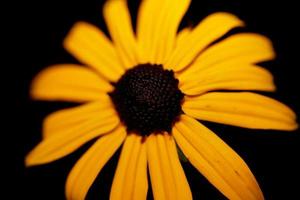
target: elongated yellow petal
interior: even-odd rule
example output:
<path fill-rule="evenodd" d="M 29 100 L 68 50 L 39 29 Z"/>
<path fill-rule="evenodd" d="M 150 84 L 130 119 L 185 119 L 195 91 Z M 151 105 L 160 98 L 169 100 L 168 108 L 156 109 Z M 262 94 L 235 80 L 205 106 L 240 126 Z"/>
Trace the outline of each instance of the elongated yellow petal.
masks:
<path fill-rule="evenodd" d="M 103 167 L 106 163 L 112 156 L 122 143 L 126 135 L 126 131 L 124 127 L 120 126 L 109 134 L 103 136 L 96 141 L 93 145 L 79 160 L 73 168 L 70 173 L 67 179 L 66 186 L 66 196 L 68 200 L 84 200 L 87 193 L 90 187 Z"/>
<path fill-rule="evenodd" d="M 94 72 L 84 67 L 78 65 L 70 64 L 62 64 L 60 65 L 56 65 L 48 68 L 39 73 L 32 83 L 31 91 L 31 95 L 34 99 L 49 100 L 59 100 L 75 102 L 84 102 L 89 101 L 100 100 L 105 98 L 107 92 L 111 91 L 113 88 L 108 82 L 104 80 L 100 77 Z"/>
<path fill-rule="evenodd" d="M 235 66 L 219 65 L 214 67 L 208 68 L 200 73 L 191 75 L 182 79 L 181 79 L 179 75 L 180 88 L 185 94 L 190 95 L 199 95 L 204 93 L 208 91 L 219 90 L 249 90 L 270 91 L 274 91 L 275 87 L 271 73 L 264 69 L 260 67 L 249 65 L 243 66 L 233 65 Z"/>
<path fill-rule="evenodd" d="M 275 53 L 271 41 L 267 38 L 261 35 L 252 33 L 239 33 L 241 34 L 236 34 L 227 38 L 222 41 L 217 43 L 206 50 L 201 54 L 181 76 L 188 76 L 192 74 L 200 73 L 200 71 L 214 66 L 215 65 L 222 65 L 233 66 L 235 65 L 240 66 L 259 63 L 260 62 L 271 60 L 275 58 Z"/>
<path fill-rule="evenodd" d="M 147 143 L 147 152 L 148 164 L 151 181 L 152 188 L 154 197 L 156 199 L 164 200 L 168 198 L 167 195 L 168 191 L 166 191 L 166 186 L 164 186 L 164 178 L 162 174 L 162 169 L 160 157 L 157 147 L 156 137 L 157 136 L 152 134 L 148 137 L 146 141 Z M 171 181 L 169 180 L 168 179 L 167 183 Z"/>
<path fill-rule="evenodd" d="M 176 200 L 185 199 L 192 199 L 190 189 L 182 168 L 180 164 L 176 150 L 175 144 L 172 137 L 169 134 L 165 133 L 163 134 L 154 134 L 150 135 L 147 139 L 147 148 L 149 167 L 151 182 L 153 190 L 154 198 L 163 200 L 172 199 Z"/>
<path fill-rule="evenodd" d="M 57 132 L 50 137 L 48 137 L 40 142 L 26 157 L 26 165 L 29 166 L 47 163 L 58 159 L 72 152 L 88 141 L 94 138 L 103 134 L 107 133 L 112 130 L 120 123 L 118 116 L 108 113 L 102 114 L 96 115 L 93 118 L 73 126 L 67 129 L 62 129 Z"/>
<path fill-rule="evenodd" d="M 47 116 L 43 124 L 43 137 L 46 138 L 59 133 L 67 131 L 75 127 L 77 127 L 81 124 L 92 119 L 101 119 L 113 116 L 118 116 L 109 98 L 104 101 L 100 101 L 92 102 L 81 105 L 74 108 L 70 108 L 57 111 Z"/>
<path fill-rule="evenodd" d="M 133 200 L 146 199 L 148 187 L 147 174 L 146 144 L 142 141 L 142 137 L 133 133 L 128 135 L 122 149 L 122 151 L 114 178 L 111 190 L 110 197 L 111 200 Z"/>
<path fill-rule="evenodd" d="M 175 49 L 170 58 L 166 63 L 166 67 L 174 70 L 175 71 L 179 71 L 183 69 L 189 65 L 196 57 L 196 56 L 210 44 L 222 36 L 230 30 L 236 27 L 243 26 L 243 22 L 233 15 L 232 14 L 220 12 L 221 13 L 215 13 L 209 16 L 199 23 L 191 32 L 185 40 L 180 43 L 178 43 Z"/>
<path fill-rule="evenodd" d="M 142 61 L 147 62 L 159 64 L 163 64 L 169 56 L 175 47 L 176 35 L 179 24 L 188 7 L 190 3 L 190 0 L 146 0 L 141 3 L 138 15 L 137 29 L 137 33 L 139 46 L 143 53 L 142 56 Z"/>
<path fill-rule="evenodd" d="M 146 199 L 147 195 L 148 187 L 147 166 L 147 157 L 146 146 L 147 145 L 143 144 L 140 151 L 139 159 L 137 163 L 136 170 L 136 176 L 134 184 L 135 186 L 133 190 L 132 199 L 133 200 L 135 200 Z"/>
<path fill-rule="evenodd" d="M 108 0 L 104 6 L 103 12 L 105 20 L 111 36 L 116 47 L 116 49 L 126 69 L 128 69 L 138 64 L 138 53 L 137 44 L 132 27 L 131 19 L 129 11 L 127 5 L 126 0 Z"/>
<path fill-rule="evenodd" d="M 183 115 L 178 123 L 176 123 L 173 129 L 173 134 L 180 148 L 188 159 L 213 185 L 229 199 L 254 199 L 252 200 L 264 199 L 263 195 L 255 179 L 255 178 L 246 164 L 232 149 L 211 131 L 192 118 L 187 116 Z"/>
<path fill-rule="evenodd" d="M 188 27 L 183 29 L 177 34 L 176 41 L 176 46 L 180 46 L 183 45 L 184 42 L 186 42 L 187 38 L 190 37 L 191 31 L 192 33 L 192 28 L 190 27 Z"/>
<path fill-rule="evenodd" d="M 153 19 L 153 13 L 159 12 L 161 13 L 160 9 L 159 9 L 162 3 L 165 4 L 165 0 L 164 1 L 154 0 L 144 0 L 142 1 L 141 1 L 138 13 L 137 20 L 137 37 L 139 49 L 143 50 L 142 51 L 141 57 L 142 61 L 142 63 L 154 63 L 154 60 L 151 61 L 150 58 L 151 47 L 153 38 L 153 33 L 152 33 L 155 29 L 156 24 L 156 20 Z"/>
<path fill-rule="evenodd" d="M 174 177 L 175 184 L 176 190 L 176 195 L 178 200 L 184 199 L 185 200 L 191 200 L 192 198 L 192 194 L 187 180 L 179 159 L 176 145 L 174 140 L 172 136 L 166 135 L 165 136 L 165 140 L 167 152 L 169 159 L 173 177 Z"/>
<path fill-rule="evenodd" d="M 295 120 L 296 117 L 294 112 L 289 108 L 283 104 L 275 100 L 265 96 L 248 92 L 237 92 L 233 93 L 217 92 L 212 92 L 196 97 L 191 97 L 186 99 L 183 105 L 183 109 L 185 113 L 198 119 L 248 128 L 261 129 L 289 130 L 293 130 L 297 128 L 297 124 Z"/>
<path fill-rule="evenodd" d="M 64 48 L 81 62 L 86 65 L 91 67 L 97 71 L 101 75 L 110 81 L 116 81 L 123 74 L 125 70 L 123 68 L 116 51 L 114 47 L 107 37 L 96 27 L 92 25 L 85 22 L 77 22 L 67 36 L 64 42 Z"/>

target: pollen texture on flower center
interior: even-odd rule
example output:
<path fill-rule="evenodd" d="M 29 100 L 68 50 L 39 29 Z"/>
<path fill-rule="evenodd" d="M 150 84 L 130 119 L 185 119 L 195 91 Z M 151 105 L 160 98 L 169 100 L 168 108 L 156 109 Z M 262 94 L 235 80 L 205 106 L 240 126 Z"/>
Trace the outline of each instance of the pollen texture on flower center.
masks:
<path fill-rule="evenodd" d="M 129 131 L 135 131 L 143 135 L 148 135 L 153 132 L 157 132 L 166 131 L 170 132 L 173 124 L 181 112 L 181 104 L 184 94 L 178 89 L 178 81 L 174 76 L 173 70 L 164 70 L 161 65 L 141 64 L 127 71 L 119 80 L 115 85 L 115 90 L 109 94 L 122 121 L 127 127 Z"/>

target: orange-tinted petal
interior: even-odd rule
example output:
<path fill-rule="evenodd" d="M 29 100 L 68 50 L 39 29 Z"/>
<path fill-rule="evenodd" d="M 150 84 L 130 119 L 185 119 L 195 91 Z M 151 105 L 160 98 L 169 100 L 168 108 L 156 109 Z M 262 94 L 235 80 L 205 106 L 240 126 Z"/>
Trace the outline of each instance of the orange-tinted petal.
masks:
<path fill-rule="evenodd" d="M 207 17 L 196 26 L 188 35 L 183 41 L 177 44 L 175 49 L 171 56 L 166 63 L 166 67 L 174 70 L 175 71 L 179 71 L 183 69 L 189 65 L 196 57 L 196 56 L 210 44 L 222 36 L 230 30 L 236 27 L 243 26 L 243 22 L 233 15 L 228 13 L 219 12 L 212 14 Z"/>
<path fill-rule="evenodd" d="M 179 161 L 178 156 L 176 149 L 175 143 L 172 137 L 167 133 L 162 134 L 152 134 L 146 139 L 147 145 L 147 153 L 149 165 L 149 169 L 150 175 L 154 198 L 163 200 L 172 199 L 192 199 L 192 197 L 189 186 Z"/>
<path fill-rule="evenodd" d="M 202 125 L 194 119 L 187 116 L 183 115 L 178 123 L 176 123 L 173 129 L 173 134 L 177 143 L 187 158 L 207 179 L 209 181 L 229 199 L 254 199 L 252 200 L 264 199 L 263 195 L 255 179 L 255 178 L 246 164 L 232 149 L 211 131 Z"/>
<path fill-rule="evenodd" d="M 94 72 L 84 67 L 72 64 L 62 64 L 50 67 L 44 70 L 40 73 L 37 76 L 33 81 L 31 89 L 31 95 L 34 99 L 47 100 L 60 100 L 74 102 L 84 102 L 88 101 L 101 100 L 107 98 L 106 93 L 114 88 L 107 82 L 100 77 Z"/>
<path fill-rule="evenodd" d="M 117 51 L 122 61 L 122 62 L 126 69 L 130 68 L 138 64 L 138 53 L 137 45 L 132 26 L 130 14 L 127 5 L 126 0 L 108 0 L 104 6 L 103 12 L 106 23 L 113 41 Z"/>
<path fill-rule="evenodd" d="M 176 36 L 177 30 L 181 20 L 187 9 L 190 3 L 190 0 L 145 0 L 141 3 L 138 15 L 137 24 L 137 34 L 139 47 L 142 52 L 142 62 L 147 63 L 158 64 L 162 64 L 166 62 L 166 58 L 168 58 L 172 51 L 175 46 Z"/>
<path fill-rule="evenodd" d="M 180 76 L 186 78 L 192 74 L 196 74 L 200 73 L 207 68 L 210 68 L 216 65 L 231 66 L 242 66 L 251 64 L 255 64 L 261 62 L 271 60 L 275 58 L 275 53 L 273 48 L 272 43 L 269 39 L 261 35 L 252 33 L 239 33 L 241 34 L 236 34 L 229 37 L 220 42 L 217 43 L 210 47 L 201 54 L 199 56 Z"/>
<path fill-rule="evenodd" d="M 113 118 L 117 119 L 117 114 L 109 98 L 105 100 L 92 102 L 81 105 L 74 108 L 69 108 L 57 111 L 47 116 L 43 124 L 43 137 L 45 138 L 51 136 L 55 134 L 61 134 L 61 132 L 69 131 L 72 128 L 80 126 L 81 124 L 94 119 L 105 119 L 109 117 L 113 117 Z"/>
<path fill-rule="evenodd" d="M 192 31 L 192 28 L 191 27 L 187 27 L 183 29 L 177 34 L 176 41 L 176 46 L 178 46 L 183 45 L 183 43 L 187 40 L 188 36 L 189 38 Z"/>
<path fill-rule="evenodd" d="M 91 67 L 97 71 L 100 75 L 111 81 L 116 81 L 125 71 L 120 61 L 117 53 L 114 47 L 109 39 L 96 27 L 92 25 L 85 22 L 77 22 L 67 36 L 64 42 L 65 49 L 81 62 L 86 65 Z"/>
<path fill-rule="evenodd" d="M 123 126 L 119 126 L 118 128 L 113 131 L 109 134 L 103 136 L 96 141 L 93 145 L 79 160 L 75 165 L 71 171 L 67 179 L 66 186 L 66 196 L 68 200 L 84 200 L 87 193 L 90 187 L 103 167 L 116 151 L 122 143 L 126 136 L 126 131 Z"/>
<path fill-rule="evenodd" d="M 110 113 L 106 113 L 104 114 L 94 115 L 94 117 L 71 127 L 66 127 L 56 131 L 58 132 L 42 140 L 26 157 L 26 165 L 29 166 L 47 163 L 58 159 L 66 155 L 71 153 L 85 143 L 90 140 L 98 136 L 102 135 L 111 131 L 120 123 L 117 115 L 113 115 Z"/>
<path fill-rule="evenodd" d="M 271 73 L 264 69 L 260 67 L 252 65 L 245 65 L 241 66 L 237 65 L 232 66 L 222 65 L 216 65 L 218 66 L 211 67 L 196 74 L 196 73 L 191 74 L 182 78 L 181 79 L 179 75 L 180 88 L 183 93 L 189 95 L 199 95 L 204 93 L 208 91 L 219 90 L 247 90 L 270 91 L 274 91 L 275 87 Z"/>
<path fill-rule="evenodd" d="M 248 92 L 212 92 L 196 97 L 190 97 L 185 99 L 183 106 L 183 111 L 188 115 L 203 120 L 248 128 L 261 129 L 290 130 L 296 129 L 298 125 L 295 120 L 296 116 L 292 110 L 285 105 L 275 100 L 265 96 Z"/>
<path fill-rule="evenodd" d="M 187 180 L 183 169 L 180 162 L 176 145 L 174 140 L 172 136 L 167 135 L 165 141 L 166 145 L 167 153 L 168 154 L 171 168 L 175 182 L 176 191 L 176 195 L 178 200 L 184 199 L 187 200 L 192 199 L 192 194 Z"/>
<path fill-rule="evenodd" d="M 147 174 L 146 144 L 142 141 L 142 137 L 133 133 L 128 135 L 122 149 L 122 151 L 115 174 L 111 190 L 110 197 L 111 200 L 135 200 L 146 199 L 148 187 Z"/>

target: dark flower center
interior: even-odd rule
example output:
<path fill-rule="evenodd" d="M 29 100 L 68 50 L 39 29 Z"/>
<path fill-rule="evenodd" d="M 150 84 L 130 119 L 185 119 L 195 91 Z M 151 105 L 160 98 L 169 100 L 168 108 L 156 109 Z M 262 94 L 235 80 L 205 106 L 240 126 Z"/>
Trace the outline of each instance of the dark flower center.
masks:
<path fill-rule="evenodd" d="M 181 112 L 181 104 L 184 95 L 178 88 L 178 81 L 174 76 L 173 71 L 163 69 L 162 65 L 141 64 L 129 70 L 115 83 L 115 90 L 109 94 L 121 119 L 125 124 L 129 131 L 135 131 L 142 135 L 148 135 L 151 133 L 165 131 L 170 132 L 173 124 Z"/>

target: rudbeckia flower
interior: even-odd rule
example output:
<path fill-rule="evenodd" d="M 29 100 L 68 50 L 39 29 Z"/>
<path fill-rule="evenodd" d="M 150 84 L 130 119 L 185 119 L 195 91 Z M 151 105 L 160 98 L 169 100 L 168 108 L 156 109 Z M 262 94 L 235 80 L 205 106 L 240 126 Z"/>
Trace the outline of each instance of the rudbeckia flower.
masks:
<path fill-rule="evenodd" d="M 281 103 L 271 98 L 248 91 L 275 91 L 271 73 L 256 64 L 275 58 L 271 42 L 264 36 L 252 33 L 239 33 L 224 37 L 231 29 L 244 26 L 243 22 L 234 15 L 222 12 L 211 14 L 193 28 L 185 28 L 178 32 L 180 22 L 188 8 L 191 0 L 143 0 L 138 11 L 137 28 L 133 30 L 130 14 L 125 0 L 110 0 L 105 3 L 103 10 L 105 20 L 112 40 L 94 26 L 85 22 L 77 22 L 64 41 L 64 48 L 83 64 L 58 64 L 43 71 L 34 79 L 31 91 L 32 97 L 39 100 L 66 101 L 83 103 L 77 107 L 61 110 L 49 115 L 45 120 L 43 127 L 43 140 L 26 156 L 26 165 L 30 166 L 48 163 L 66 156 L 90 140 L 95 139 L 93 144 L 74 166 L 67 179 L 65 191 L 67 199 L 81 200 L 85 198 L 90 187 L 103 167 L 120 146 L 122 148 L 110 193 L 110 199 L 142 200 L 147 198 L 148 185 L 147 170 L 149 171 L 153 193 L 155 200 L 172 199 L 185 200 L 193 197 L 178 155 L 177 146 L 196 169 L 228 199 L 264 199 L 263 194 L 254 176 L 242 158 L 215 134 L 198 121 L 208 121 L 252 129 L 293 130 L 297 128 L 294 111 Z"/>

